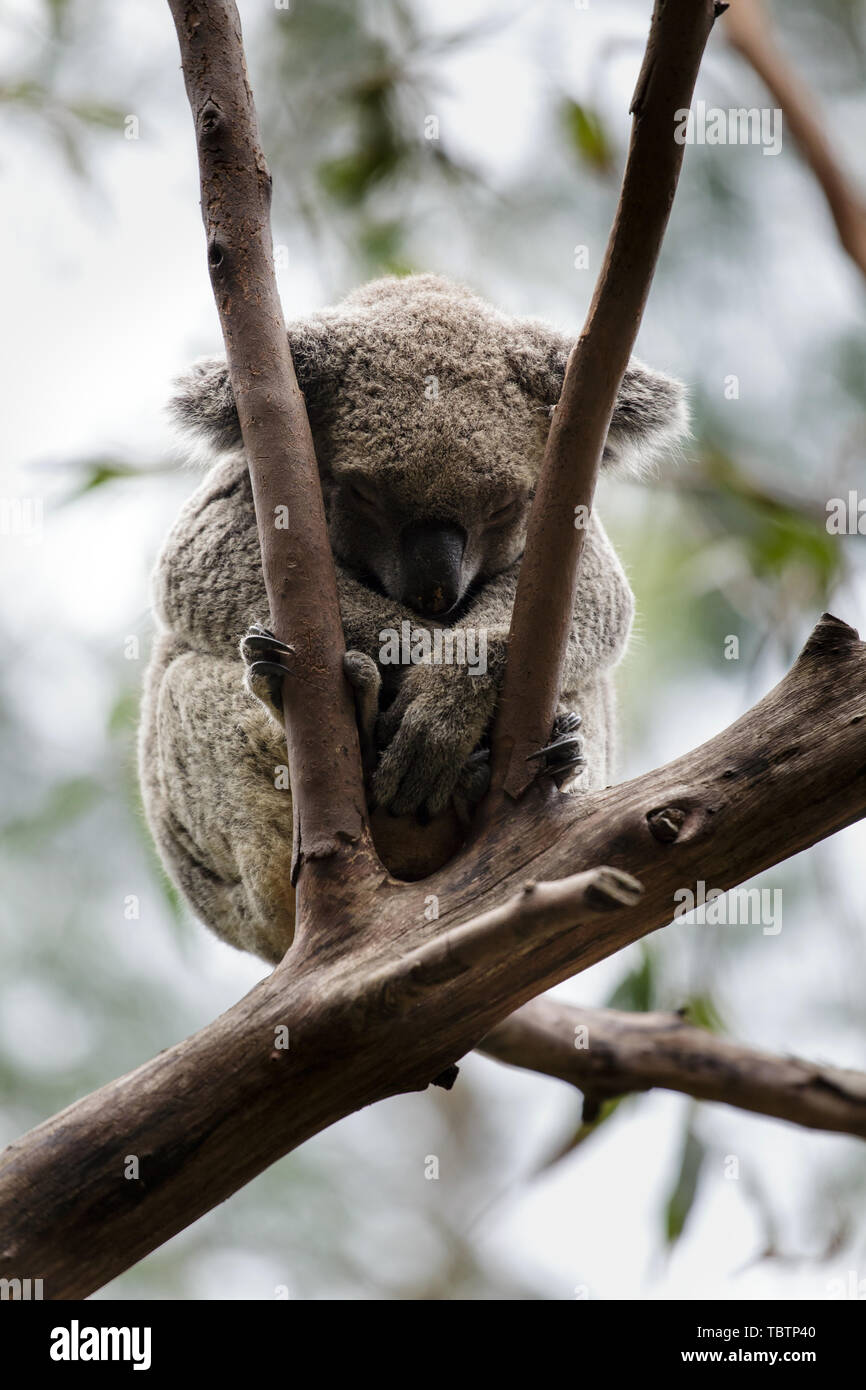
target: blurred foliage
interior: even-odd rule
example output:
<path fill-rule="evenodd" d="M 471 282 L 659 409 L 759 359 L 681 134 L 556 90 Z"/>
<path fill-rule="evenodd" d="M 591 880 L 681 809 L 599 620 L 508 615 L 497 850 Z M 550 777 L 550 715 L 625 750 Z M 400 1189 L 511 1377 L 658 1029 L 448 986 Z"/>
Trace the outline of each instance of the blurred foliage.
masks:
<path fill-rule="evenodd" d="M 148 467 L 128 462 L 115 456 L 100 456 L 90 458 L 74 459 L 62 464 L 62 471 L 73 476 L 75 480 L 72 490 L 63 497 L 61 505 L 68 505 L 113 482 L 132 480 L 174 472 L 176 467 L 172 462 L 156 463 Z"/>
<path fill-rule="evenodd" d="M 0 105 L 10 107 L 23 114 L 35 117 L 42 122 L 61 150 L 71 171 L 81 178 L 86 176 L 87 166 L 81 138 L 83 129 L 101 128 L 115 132 L 122 126 L 123 114 L 117 108 L 85 101 L 60 101 L 53 96 L 49 87 L 32 79 L 0 85 Z"/>
<path fill-rule="evenodd" d="M 681 1158 L 674 1185 L 667 1200 L 664 1214 L 666 1243 L 670 1248 L 681 1238 L 696 1200 L 699 1182 L 706 1157 L 706 1148 L 689 1122 L 685 1130 Z"/>
<path fill-rule="evenodd" d="M 712 996 L 708 993 L 700 993 L 692 997 L 682 1009 L 683 1016 L 691 1023 L 712 1033 L 722 1034 L 727 1032 L 724 1021 Z"/>
<path fill-rule="evenodd" d="M 645 943 L 639 943 L 639 963 L 626 974 L 605 1001 L 605 1007 L 632 1012 L 648 1012 L 656 1008 L 655 977 L 656 968 L 651 950 Z"/>
<path fill-rule="evenodd" d="M 2 832 L 7 848 L 13 852 L 34 842 L 40 843 L 87 812 L 104 792 L 94 777 L 80 776 L 62 780 L 50 787 L 41 806 L 32 814 L 7 820 L 2 826 Z"/>
<path fill-rule="evenodd" d="M 573 145 L 581 160 L 590 168 L 601 174 L 609 174 L 615 169 L 615 155 L 602 120 L 598 113 L 566 97 L 562 103 L 562 117 L 567 137 Z"/>
<path fill-rule="evenodd" d="M 81 11 L 74 0 L 45 0 L 44 12 L 47 23 L 47 33 L 38 25 L 28 34 L 18 72 L 8 72 L 0 62 L 0 122 L 7 115 L 38 123 L 61 152 L 69 170 L 82 180 L 88 176 L 87 148 L 84 137 L 89 132 L 99 131 L 115 133 L 122 128 L 124 113 L 113 101 L 87 95 L 76 95 L 68 90 L 65 68 L 72 44 L 76 13 Z"/>
<path fill-rule="evenodd" d="M 276 204 L 291 223 L 304 225 L 325 255 L 330 241 L 360 264 L 361 274 L 405 273 L 416 264 L 408 244 L 412 221 L 425 218 L 432 200 L 477 197 L 481 191 L 478 174 L 452 153 L 446 135 L 438 128 L 436 65 L 452 51 L 481 42 L 504 22 L 499 18 L 458 32 L 443 34 L 426 32 L 422 10 L 397 0 L 357 4 L 350 0 L 298 0 L 290 16 L 276 14 L 270 22 L 258 96 L 272 168 L 282 176 L 275 179 Z"/>

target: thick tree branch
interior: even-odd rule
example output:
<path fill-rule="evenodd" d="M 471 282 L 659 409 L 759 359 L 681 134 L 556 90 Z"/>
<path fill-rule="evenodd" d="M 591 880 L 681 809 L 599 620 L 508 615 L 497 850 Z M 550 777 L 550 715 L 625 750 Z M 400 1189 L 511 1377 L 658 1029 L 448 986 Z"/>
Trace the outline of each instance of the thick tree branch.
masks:
<path fill-rule="evenodd" d="M 585 525 L 577 524 L 591 509 L 600 461 L 619 386 L 635 342 L 677 186 L 684 149 L 674 138 L 676 111 L 690 106 L 698 67 L 716 15 L 713 0 L 656 0 L 647 48 L 632 105 L 633 127 L 623 184 L 605 258 L 584 328 L 568 362 L 562 392 L 553 419 L 532 511 L 511 624 L 507 669 L 492 741 L 492 781 L 489 808 L 495 807 L 503 792 L 518 798 L 535 775 L 527 759 L 548 741 L 561 686 L 561 672 L 571 623 Z"/>
<path fill-rule="evenodd" d="M 366 812 L 354 710 L 342 669 L 344 646 L 334 565 L 326 526 L 318 470 L 304 402 L 294 371 L 273 269 L 270 222 L 271 178 L 260 144 L 256 111 L 246 72 L 239 19 L 234 0 L 169 0 L 179 39 L 186 88 L 195 124 L 210 275 L 223 334 L 231 379 L 249 463 L 272 626 L 277 636 L 294 647 L 283 688 L 295 829 L 293 879 L 304 861 L 327 856 L 362 836 Z"/>
<path fill-rule="evenodd" d="M 662 1088 L 795 1123 L 804 1127 L 866 1138 L 866 1073 L 811 1063 L 791 1057 L 780 1057 L 720 1038 L 686 1021 L 678 1014 L 657 1013 L 637 1014 L 612 1010 L 575 1008 L 546 997 L 530 1002 L 495 1028 L 480 1044 L 480 1051 L 507 1064 L 554 1076 L 577 1087 L 595 1102 L 636 1091 Z"/>
<path fill-rule="evenodd" d="M 678 761 L 617 788 L 548 800 L 526 796 L 446 869 L 416 885 L 360 880 L 331 924 L 339 940 L 332 951 L 303 939 L 268 978 L 232 1009 L 197 1034 L 47 1121 L 8 1149 L 0 1161 L 0 1277 L 39 1271 L 49 1298 L 84 1296 L 171 1237 L 291 1149 L 352 1111 L 385 1096 L 424 1087 L 532 997 L 672 920 L 676 890 L 700 880 L 724 890 L 866 815 L 866 647 L 844 623 L 825 617 L 787 677 L 733 727 Z M 126 1179 L 126 1155 L 139 1156 L 140 1177 Z M 430 894 L 439 900 L 439 921 L 427 920 Z M 645 891 L 637 901 L 630 872 L 638 875 Z M 597 869 L 604 862 L 626 872 L 620 875 Z M 564 885 L 543 882 L 573 874 Z"/>
<path fill-rule="evenodd" d="M 841 166 L 818 116 L 815 97 L 784 55 L 763 0 L 739 0 L 730 8 L 725 31 L 729 42 L 752 66 L 783 112 L 783 119 L 823 191 L 843 248 L 865 277 L 866 273 L 866 204 Z"/>

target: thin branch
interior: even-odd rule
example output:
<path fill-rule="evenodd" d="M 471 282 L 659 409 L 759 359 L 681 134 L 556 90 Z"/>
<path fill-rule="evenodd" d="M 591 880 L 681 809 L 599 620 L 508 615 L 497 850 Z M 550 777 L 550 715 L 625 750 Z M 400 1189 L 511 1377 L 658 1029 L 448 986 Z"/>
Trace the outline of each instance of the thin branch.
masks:
<path fill-rule="evenodd" d="M 823 192 L 843 247 L 862 274 L 866 277 L 866 204 L 839 162 L 819 118 L 815 96 L 783 54 L 773 24 L 762 0 L 738 0 L 730 9 L 725 30 L 729 42 L 755 70 L 783 112 L 783 119 Z"/>
<path fill-rule="evenodd" d="M 639 902 L 643 889 L 639 881 L 621 870 L 603 866 L 551 882 L 526 881 L 515 896 L 417 948 L 402 960 L 397 974 L 392 964 L 387 971 L 389 986 L 401 978 L 411 981 L 414 987 L 440 982 L 506 953 L 508 960 L 528 951 L 536 955 L 540 946 L 566 935 L 573 939 L 577 925 L 586 925 L 590 932 L 597 930 L 594 918 L 618 908 L 633 907 Z"/>
<path fill-rule="evenodd" d="M 656 0 L 647 48 L 632 105 L 632 137 L 614 225 L 583 332 L 569 358 L 560 399 L 553 418 L 531 516 L 513 612 L 503 692 L 492 737 L 492 775 L 488 817 L 504 792 L 516 799 L 534 778 L 528 758 L 548 741 L 560 690 L 562 667 L 572 615 L 585 526 L 577 523 L 591 509 L 600 461 L 619 386 L 635 342 L 677 185 L 684 149 L 674 138 L 676 111 L 689 107 L 699 66 L 716 15 L 713 0 Z"/>
<path fill-rule="evenodd" d="M 532 1001 L 495 1028 L 480 1044 L 480 1051 L 505 1063 L 556 1077 L 577 1087 L 594 1102 L 637 1091 L 662 1088 L 798 1124 L 803 1127 L 866 1138 L 866 1073 L 773 1055 L 720 1038 L 692 1024 L 678 1014 L 625 1012 L 571 1007 L 548 997 Z"/>
<path fill-rule="evenodd" d="M 256 112 L 246 73 L 239 16 L 233 0 L 169 0 L 180 44 L 186 88 L 195 123 L 208 260 L 251 477 L 272 626 L 277 636 L 294 647 L 283 689 L 295 830 L 292 876 L 294 881 L 303 862 L 331 855 L 363 835 L 366 811 L 354 710 L 342 669 L 344 645 L 335 575 L 313 443 L 305 407 L 294 370 L 274 274 L 270 224 L 271 178 L 260 144 Z"/>

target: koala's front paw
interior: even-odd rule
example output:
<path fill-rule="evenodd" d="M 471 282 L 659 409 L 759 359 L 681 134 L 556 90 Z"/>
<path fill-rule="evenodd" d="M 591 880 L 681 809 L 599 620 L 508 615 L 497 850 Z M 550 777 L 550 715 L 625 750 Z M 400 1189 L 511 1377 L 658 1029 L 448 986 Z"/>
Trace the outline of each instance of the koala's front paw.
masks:
<path fill-rule="evenodd" d="M 529 757 L 528 761 L 538 760 L 541 764 L 536 771 L 537 776 L 551 775 L 559 786 L 577 775 L 586 764 L 583 754 L 583 739 L 577 731 L 582 723 L 581 716 L 571 711 L 562 711 L 556 716 L 549 744 Z"/>
<path fill-rule="evenodd" d="M 270 716 L 283 728 L 282 683 L 287 670 L 279 660 L 280 654 L 293 654 L 294 648 L 276 638 L 270 630 L 258 624 L 253 624 L 240 643 L 240 652 L 245 668 L 245 684 L 250 693 L 262 703 Z"/>
<path fill-rule="evenodd" d="M 422 822 L 443 811 L 457 790 L 467 804 L 481 798 L 489 777 L 483 750 L 480 757 L 470 760 L 486 729 L 496 691 L 491 687 L 481 687 L 485 677 L 471 677 L 452 668 L 416 666 L 406 676 L 393 704 L 380 719 L 378 730 L 380 744 L 386 744 L 372 782 L 376 804 L 386 808 L 395 816 L 416 814 Z"/>

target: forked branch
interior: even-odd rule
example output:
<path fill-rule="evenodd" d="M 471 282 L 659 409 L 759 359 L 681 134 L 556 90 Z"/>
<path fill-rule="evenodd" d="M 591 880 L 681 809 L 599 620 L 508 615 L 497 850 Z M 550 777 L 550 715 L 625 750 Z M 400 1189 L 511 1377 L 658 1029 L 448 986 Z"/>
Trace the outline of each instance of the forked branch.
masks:
<path fill-rule="evenodd" d="M 292 950 L 267 980 L 205 1029 L 52 1118 L 10 1147 L 0 1159 L 0 1276 L 13 1277 L 38 1269 L 49 1298 L 84 1296 L 167 1240 L 286 1153 L 337 1120 L 378 1099 L 428 1084 L 534 996 L 672 920 L 677 889 L 701 878 L 724 891 L 866 814 L 866 647 L 846 625 L 825 617 L 787 677 L 735 725 L 689 755 L 620 787 L 539 806 L 526 797 L 485 840 L 432 878 L 416 885 L 358 882 L 351 904 L 351 933 L 342 917 L 323 922 L 338 944 L 332 952 Z M 768 1075 L 759 1109 L 812 1125 L 818 1109 L 791 1110 L 792 1076 L 780 1100 Z M 638 901 L 631 878 L 594 867 L 605 862 L 635 871 L 645 889 Z M 140 1155 L 140 1179 L 127 1179 L 124 1158 Z M 440 920 L 429 922 L 425 907 L 432 892 L 440 903 Z M 855 1083 L 835 1072 L 831 1084 L 848 1087 L 853 1105 Z M 752 1088 L 724 1096 L 745 1104 Z M 274 1041 L 287 1031 L 291 1045 L 283 1050 Z"/>

